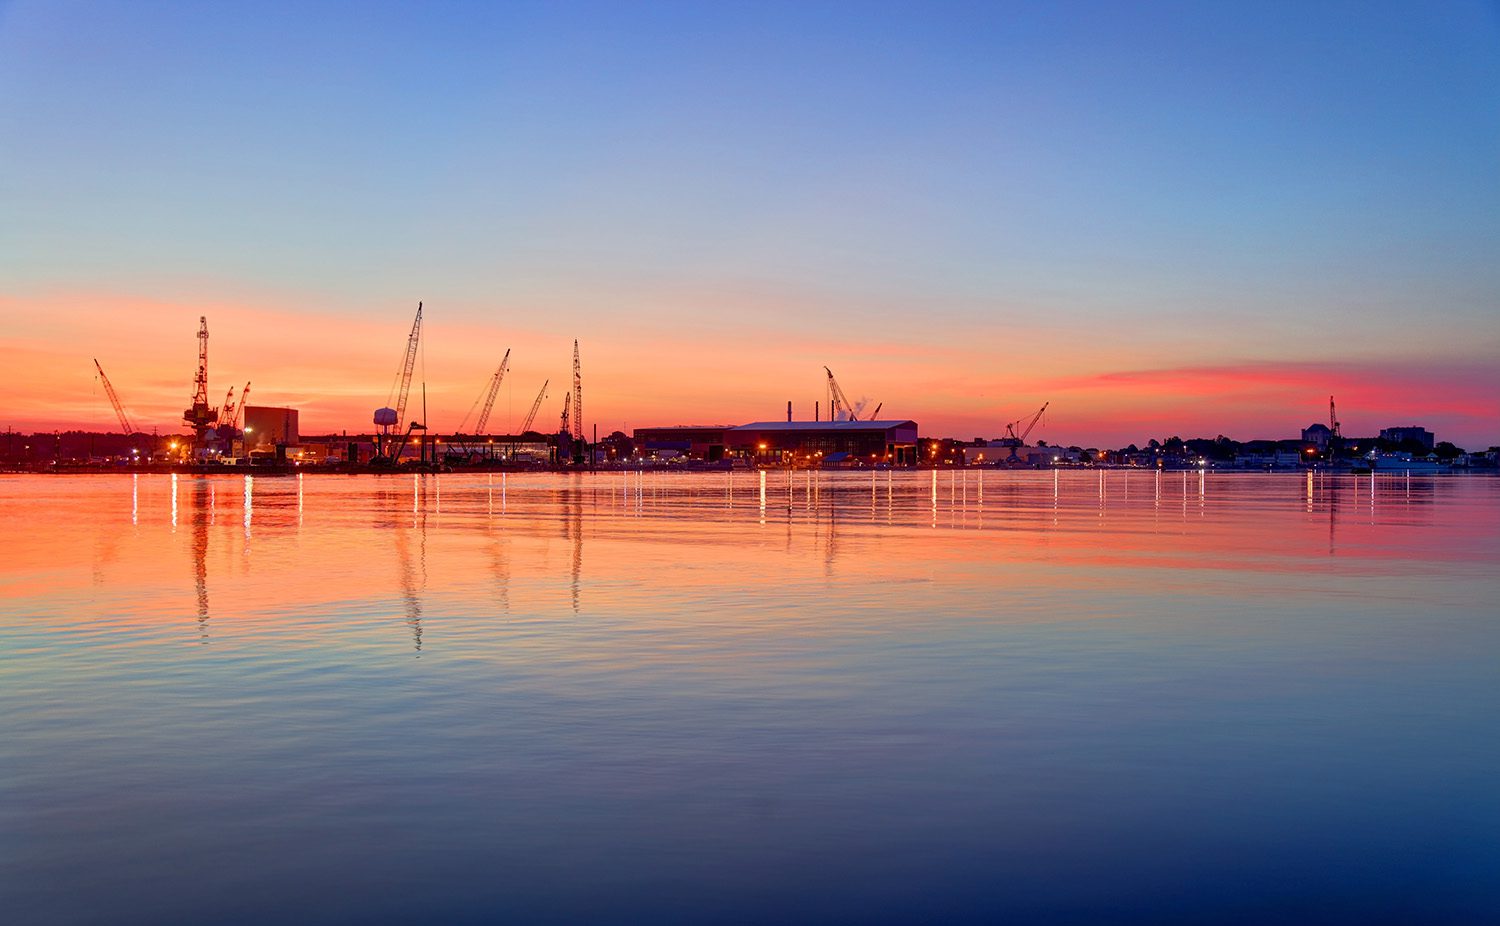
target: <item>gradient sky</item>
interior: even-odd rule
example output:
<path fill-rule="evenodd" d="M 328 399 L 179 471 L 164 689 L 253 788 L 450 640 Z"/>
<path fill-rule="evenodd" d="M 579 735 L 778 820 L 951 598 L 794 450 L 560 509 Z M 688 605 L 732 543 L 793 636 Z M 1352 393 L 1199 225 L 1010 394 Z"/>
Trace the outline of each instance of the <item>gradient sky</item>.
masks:
<path fill-rule="evenodd" d="M 553 381 L 541 422 L 557 421 L 576 336 L 582 342 L 587 423 L 613 428 L 783 418 L 788 398 L 809 418 L 829 364 L 851 396 L 884 403 L 882 417 L 914 417 L 927 435 L 995 436 L 1048 400 L 1045 440 L 1106 446 L 1167 436 L 1285 437 L 1324 417 L 1333 392 L 1348 434 L 1417 422 L 1466 447 L 1500 444 L 1500 7 L 1492 3 L 371 3 L 0 2 L 0 428 L 114 427 L 90 360 L 98 356 L 139 426 L 177 432 L 192 390 L 198 315 L 210 317 L 212 400 L 251 379 L 253 402 L 299 406 L 304 433 L 369 429 L 371 409 L 386 403 L 417 300 L 427 302 L 425 370 L 432 427 L 456 428 L 508 346 L 513 367 L 492 422 L 518 425 L 544 377 Z"/>

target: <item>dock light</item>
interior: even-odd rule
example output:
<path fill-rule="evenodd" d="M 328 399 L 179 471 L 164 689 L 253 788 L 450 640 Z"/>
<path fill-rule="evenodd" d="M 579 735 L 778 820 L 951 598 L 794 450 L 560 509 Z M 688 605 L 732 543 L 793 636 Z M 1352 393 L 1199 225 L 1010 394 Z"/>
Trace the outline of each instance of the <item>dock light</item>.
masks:
<path fill-rule="evenodd" d="M 761 451 L 765 451 L 768 445 L 762 441 L 758 446 Z"/>

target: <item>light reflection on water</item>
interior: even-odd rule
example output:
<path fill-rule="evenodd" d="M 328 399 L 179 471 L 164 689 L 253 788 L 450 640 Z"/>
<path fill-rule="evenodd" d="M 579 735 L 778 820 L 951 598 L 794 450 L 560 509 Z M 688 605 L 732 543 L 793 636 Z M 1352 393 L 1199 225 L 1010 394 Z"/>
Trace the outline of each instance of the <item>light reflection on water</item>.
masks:
<path fill-rule="evenodd" d="M 1058 922 L 1493 921 L 1500 918 L 1500 738 L 1496 616 L 1500 479 L 1208 474 L 1204 472 L 888 472 L 814 473 L 224 477 L 12 477 L 0 479 L 0 580 L 5 584 L 0 896 L 22 922 L 495 921 L 1036 921 Z"/>

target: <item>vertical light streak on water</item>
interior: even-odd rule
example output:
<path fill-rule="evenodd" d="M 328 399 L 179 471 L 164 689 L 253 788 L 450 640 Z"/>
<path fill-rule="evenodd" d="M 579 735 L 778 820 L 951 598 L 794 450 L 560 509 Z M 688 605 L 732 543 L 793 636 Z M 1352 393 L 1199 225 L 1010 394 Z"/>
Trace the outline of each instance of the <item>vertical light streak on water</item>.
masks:
<path fill-rule="evenodd" d="M 253 476 L 247 474 L 244 478 L 243 501 L 243 524 L 244 534 L 247 540 L 251 538 L 252 530 L 252 522 Z M 246 552 L 249 552 L 247 544 Z"/>
<path fill-rule="evenodd" d="M 1309 470 L 1306 477 L 1306 511 L 1311 514 L 1313 510 L 1314 484 L 1314 477 L 1313 472 Z"/>
<path fill-rule="evenodd" d="M 765 516 L 767 505 L 767 484 L 766 471 L 762 469 L 758 471 L 759 475 L 759 507 L 761 518 L 761 523 L 765 524 Z"/>
<path fill-rule="evenodd" d="M 937 472 L 934 468 L 931 474 L 931 528 L 937 529 L 938 501 Z"/>
<path fill-rule="evenodd" d="M 507 486 L 506 479 L 506 474 L 502 472 L 502 516 L 507 512 L 507 495 L 506 490 Z"/>
<path fill-rule="evenodd" d="M 418 475 L 414 473 L 412 483 L 412 498 L 413 528 L 417 523 L 416 519 L 419 509 L 419 479 Z"/>
<path fill-rule="evenodd" d="M 211 481 L 209 485 L 209 503 L 208 520 L 210 524 L 216 523 L 216 487 L 215 483 Z"/>
<path fill-rule="evenodd" d="M 139 474 L 132 474 L 132 525 L 138 525 L 138 488 Z"/>
<path fill-rule="evenodd" d="M 493 517 L 493 473 L 489 473 L 487 479 L 487 515 Z"/>
<path fill-rule="evenodd" d="M 297 475 L 297 511 L 298 517 L 297 522 L 299 527 L 303 526 L 304 512 L 303 475 L 300 471 Z"/>
<path fill-rule="evenodd" d="M 178 523 L 178 473 L 171 473 L 171 524 L 174 534 Z"/>

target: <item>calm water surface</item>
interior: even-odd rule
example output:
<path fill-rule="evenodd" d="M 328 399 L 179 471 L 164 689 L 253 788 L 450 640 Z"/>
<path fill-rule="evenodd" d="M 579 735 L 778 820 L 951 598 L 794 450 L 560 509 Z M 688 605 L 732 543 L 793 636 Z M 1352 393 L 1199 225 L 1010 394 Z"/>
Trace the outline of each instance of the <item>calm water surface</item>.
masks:
<path fill-rule="evenodd" d="M 15 923 L 566 922 L 1500 923 L 1500 479 L 1092 473 L 783 474 L 287 477 L 0 477 L 0 909 Z"/>

